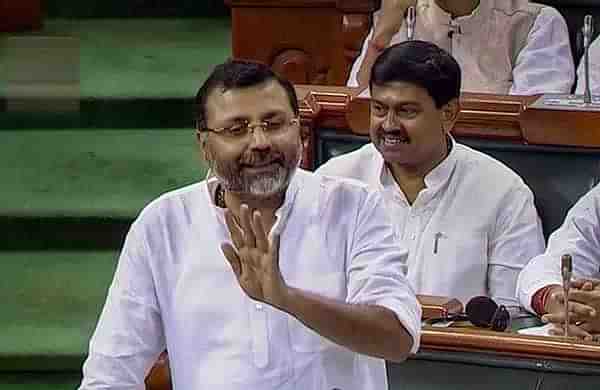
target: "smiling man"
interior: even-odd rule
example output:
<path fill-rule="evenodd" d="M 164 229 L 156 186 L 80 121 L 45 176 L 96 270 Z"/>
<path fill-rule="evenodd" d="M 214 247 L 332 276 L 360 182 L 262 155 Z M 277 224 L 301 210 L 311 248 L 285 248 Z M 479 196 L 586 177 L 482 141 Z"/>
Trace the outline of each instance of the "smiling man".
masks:
<path fill-rule="evenodd" d="M 532 192 L 516 174 L 500 162 L 455 141 L 449 134 L 458 116 L 461 73 L 459 65 L 447 52 L 428 42 L 409 41 L 389 47 L 380 55 L 373 66 L 370 81 L 371 102 L 370 131 L 371 143 L 354 152 L 332 159 L 317 171 L 322 174 L 349 177 L 368 183 L 382 194 L 395 224 L 398 242 L 405 242 L 409 244 L 408 278 L 417 293 L 455 297 L 466 303 L 472 296 L 487 295 L 506 305 L 518 305 L 515 292 L 518 273 L 530 259 L 544 250 L 544 243 L 541 226 L 534 204 Z"/>
<path fill-rule="evenodd" d="M 297 168 L 301 152 L 298 102 L 293 87 L 263 65 L 233 60 L 217 67 L 197 95 L 198 117 L 197 136 L 200 147 L 213 172 L 214 177 L 164 195 L 147 206 L 130 228 L 99 324 L 92 338 L 80 389 L 142 390 L 147 373 L 163 349 L 168 348 L 173 388 L 180 390 L 321 390 L 325 389 L 364 390 L 388 389 L 384 360 L 401 361 L 418 349 L 421 312 L 413 292 L 405 278 L 407 251 L 396 242 L 380 194 L 350 180 L 326 178 Z"/>

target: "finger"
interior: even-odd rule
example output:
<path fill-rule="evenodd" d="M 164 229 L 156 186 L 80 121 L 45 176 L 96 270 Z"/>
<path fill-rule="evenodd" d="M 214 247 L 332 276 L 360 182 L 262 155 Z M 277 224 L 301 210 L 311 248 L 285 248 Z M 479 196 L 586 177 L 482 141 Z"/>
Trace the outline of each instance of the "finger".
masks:
<path fill-rule="evenodd" d="M 570 308 L 573 303 L 573 311 L 582 315 L 586 315 L 592 317 L 596 317 L 597 313 L 595 309 L 590 305 L 590 302 L 598 301 L 597 293 L 591 292 L 589 291 L 575 290 L 569 292 Z"/>
<path fill-rule="evenodd" d="M 243 232 L 243 236 L 245 245 L 249 248 L 256 248 L 256 241 L 254 232 L 251 221 L 251 212 L 247 204 L 242 204 L 240 208 L 240 219 L 241 225 Z"/>
<path fill-rule="evenodd" d="M 252 223 L 255 235 L 256 241 L 256 247 L 264 253 L 267 253 L 269 249 L 268 237 L 266 231 L 261 212 L 257 210 L 255 210 L 252 215 Z"/>
<path fill-rule="evenodd" d="M 568 338 L 574 338 L 589 341 L 593 341 L 593 336 L 589 333 L 580 327 L 575 325 L 569 325 L 568 332 Z M 549 330 L 549 334 L 553 336 L 565 336 L 564 326 L 555 326 Z"/>
<path fill-rule="evenodd" d="M 269 252 L 273 260 L 273 264 L 278 273 L 279 271 L 279 258 L 280 238 L 280 234 L 278 233 L 274 233 L 271 240 L 269 248 Z"/>
<path fill-rule="evenodd" d="M 243 232 L 241 228 L 235 218 L 233 214 L 230 210 L 226 210 L 225 214 L 225 218 L 227 226 L 231 236 L 233 243 L 238 250 L 244 247 Z"/>
<path fill-rule="evenodd" d="M 242 277 L 243 268 L 242 266 L 242 262 L 235 249 L 231 244 L 227 243 L 222 243 L 221 248 L 235 275 L 238 280 Z"/>
<path fill-rule="evenodd" d="M 569 314 L 569 322 L 572 323 L 584 321 L 589 321 L 592 319 L 587 313 L 584 309 L 583 312 L 578 311 L 576 312 L 572 309 L 574 304 L 571 302 L 569 306 L 570 309 Z M 565 320 L 565 315 L 564 311 L 560 311 L 552 313 L 548 313 L 542 316 L 542 321 L 546 323 L 550 323 L 563 324 Z"/>
<path fill-rule="evenodd" d="M 583 330 L 592 335 L 592 339 L 595 336 L 591 334 L 596 332 L 594 332 L 594 324 L 593 324 L 589 322 L 584 322 L 579 325 L 578 326 Z"/>
<path fill-rule="evenodd" d="M 576 279 L 572 281 L 571 280 L 570 287 L 574 289 L 580 289 L 586 291 L 592 290 L 594 286 L 594 285 L 591 280 L 587 279 Z"/>
<path fill-rule="evenodd" d="M 561 289 L 555 288 L 551 293 L 549 296 L 549 300 L 552 301 L 560 303 L 564 303 L 564 291 Z"/>
<path fill-rule="evenodd" d="M 585 279 L 575 279 L 570 282 L 570 285 L 572 288 L 581 289 L 583 285 L 587 283 L 589 281 Z"/>

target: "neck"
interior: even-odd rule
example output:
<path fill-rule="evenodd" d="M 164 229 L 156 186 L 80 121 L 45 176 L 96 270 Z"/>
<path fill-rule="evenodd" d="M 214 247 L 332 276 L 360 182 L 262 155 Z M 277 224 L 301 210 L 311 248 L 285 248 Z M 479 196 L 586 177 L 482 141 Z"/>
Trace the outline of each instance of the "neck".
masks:
<path fill-rule="evenodd" d="M 275 212 L 283 205 L 285 198 L 285 192 L 279 193 L 271 196 L 259 197 L 248 194 L 237 193 L 226 191 L 225 194 L 225 202 L 226 206 L 239 221 L 240 213 L 240 208 L 242 204 L 246 204 L 252 212 L 254 210 L 259 210 L 270 227 L 275 223 Z"/>
<path fill-rule="evenodd" d="M 453 17 L 458 17 L 465 16 L 469 15 L 476 9 L 480 2 L 480 0 L 436 0 L 437 5 L 445 11 L 449 13 Z"/>
<path fill-rule="evenodd" d="M 440 143 L 440 147 L 432 154 L 434 157 L 429 159 L 425 162 L 420 164 L 410 164 L 388 163 L 388 166 L 392 174 L 395 181 L 403 192 L 411 204 L 416 198 L 419 192 L 425 188 L 425 177 L 448 156 L 450 147 L 447 139 L 446 142 Z"/>

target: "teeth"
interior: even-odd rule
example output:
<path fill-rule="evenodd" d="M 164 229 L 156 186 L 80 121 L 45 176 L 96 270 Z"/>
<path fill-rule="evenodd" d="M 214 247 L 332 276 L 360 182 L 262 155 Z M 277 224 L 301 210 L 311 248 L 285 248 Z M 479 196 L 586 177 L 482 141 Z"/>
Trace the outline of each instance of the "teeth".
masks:
<path fill-rule="evenodd" d="M 409 144 L 409 139 L 401 136 L 394 136 L 388 135 L 384 137 L 383 138 L 383 143 L 389 145 Z"/>

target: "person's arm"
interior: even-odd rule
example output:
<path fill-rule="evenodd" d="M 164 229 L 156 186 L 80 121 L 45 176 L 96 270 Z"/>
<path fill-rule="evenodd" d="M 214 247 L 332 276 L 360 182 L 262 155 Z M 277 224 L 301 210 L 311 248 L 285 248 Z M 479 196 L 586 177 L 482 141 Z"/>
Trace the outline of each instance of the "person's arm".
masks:
<path fill-rule="evenodd" d="M 83 379 L 79 389 L 84 390 L 106 389 L 117 390 L 145 390 L 144 380 L 156 359 L 165 348 L 165 343 L 161 317 L 158 307 L 153 281 L 147 261 L 147 252 L 145 240 L 137 231 L 136 223 L 133 224 L 121 253 L 115 275 L 96 329 L 90 342 L 88 356 L 83 367 Z"/>
<path fill-rule="evenodd" d="M 590 316 L 593 311 L 600 313 L 600 304 L 596 307 L 595 290 L 599 285 L 588 280 L 600 276 L 600 217 L 599 213 L 600 187 L 596 187 L 582 198 L 576 204 L 569 212 L 562 226 L 555 232 L 551 236 L 545 253 L 531 260 L 519 275 L 518 288 L 519 299 L 524 307 L 532 312 L 536 312 L 533 306 L 543 289 L 549 290 L 543 303 L 541 313 L 538 307 L 537 312 L 545 321 L 561 325 L 563 319 L 564 311 L 560 260 L 563 254 L 570 254 L 573 259 L 573 275 L 576 280 L 572 284 L 573 290 L 570 294 L 569 308 L 572 313 L 572 320 L 576 322 L 586 321 L 590 323 L 581 329 L 574 329 L 569 333 L 582 337 L 586 337 L 588 332 L 600 332 L 600 325 Z"/>
<path fill-rule="evenodd" d="M 516 291 L 517 279 L 520 272 L 530 259 L 544 251 L 545 245 L 541 223 L 536 210 L 531 190 L 519 180 L 507 194 L 498 208 L 499 212 L 497 217 L 494 231 L 490 238 L 488 249 L 488 287 L 489 295 L 500 304 L 508 306 L 519 306 Z"/>
<path fill-rule="evenodd" d="M 391 225 L 387 221 L 381 198 L 370 198 L 360 210 L 350 260 L 347 302 L 332 299 L 285 285 L 279 271 L 277 255 L 279 244 L 277 235 L 270 243 L 267 238 L 266 229 L 262 228 L 260 214 L 256 212 L 252 223 L 247 208 L 242 208 L 241 227 L 237 225 L 231 214 L 227 213 L 227 220 L 234 245 L 224 244 L 222 248 L 234 271 L 242 288 L 252 298 L 267 303 L 288 313 L 324 337 L 355 352 L 394 361 L 401 361 L 418 348 L 421 311 L 415 296 L 403 275 L 405 271 L 406 253 L 394 239 Z"/>
<path fill-rule="evenodd" d="M 378 12 L 378 17 L 374 19 L 374 25 L 370 33 L 365 40 L 361 53 L 354 68 L 348 83 L 349 86 L 358 86 L 365 89 L 368 86 L 371 68 L 379 54 L 389 45 L 393 37 L 400 29 L 404 20 L 405 13 L 410 6 L 416 5 L 417 0 L 382 0 L 380 9 Z"/>
<path fill-rule="evenodd" d="M 513 85 L 508 93 L 518 95 L 529 95 L 541 93 L 570 93 L 575 77 L 575 72 L 570 43 L 568 29 L 563 17 L 553 7 L 544 7 L 536 19 L 527 39 L 527 42 L 517 57 L 513 70 Z"/>

